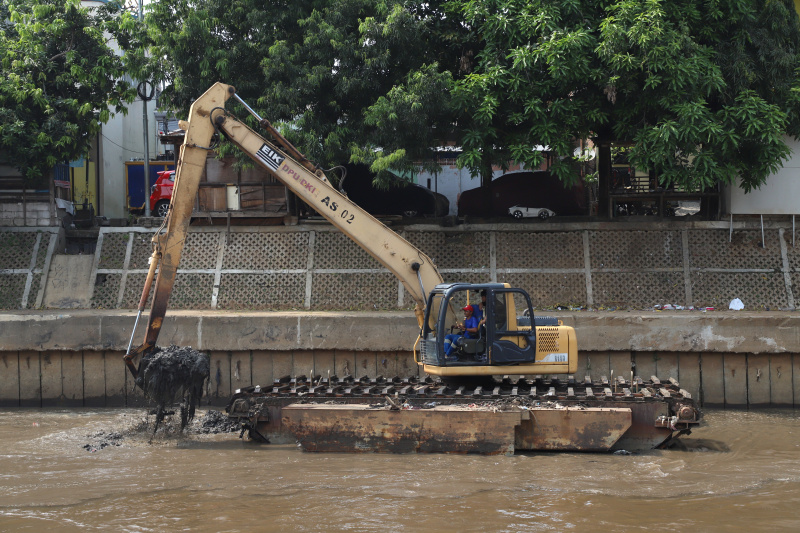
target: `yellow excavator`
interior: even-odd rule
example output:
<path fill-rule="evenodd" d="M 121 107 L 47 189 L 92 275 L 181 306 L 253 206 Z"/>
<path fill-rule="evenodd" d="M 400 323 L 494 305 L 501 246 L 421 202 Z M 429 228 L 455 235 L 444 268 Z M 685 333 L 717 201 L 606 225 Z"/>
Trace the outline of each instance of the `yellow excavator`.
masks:
<path fill-rule="evenodd" d="M 223 135 L 323 217 L 379 261 L 401 281 L 406 294 L 415 300 L 415 314 L 421 330 L 414 346 L 414 356 L 423 373 L 438 377 L 451 388 L 394 381 L 350 383 L 348 395 L 366 401 L 377 392 L 435 393 L 441 398 L 480 400 L 484 392 L 498 398 L 507 389 L 516 396 L 524 395 L 527 401 L 563 397 L 563 401 L 592 405 L 600 397 L 622 401 L 669 396 L 669 401 L 657 401 L 644 416 L 645 433 L 648 446 L 667 440 L 674 432 L 685 433 L 699 420 L 699 413 L 689 397 L 673 387 L 671 394 L 660 384 L 634 382 L 620 383 L 620 394 L 626 391 L 627 399 L 610 397 L 611 386 L 616 393 L 618 383 L 577 381 L 571 376 L 577 372 L 577 343 L 574 329 L 551 317 L 535 317 L 529 294 L 506 283 L 445 283 L 433 262 L 427 255 L 365 211 L 332 186 L 324 172 L 308 160 L 271 125 L 238 97 L 233 86 L 217 83 L 192 104 L 188 121 L 182 124 L 186 137 L 180 151 L 172 199 L 163 226 L 153 238 L 154 249 L 137 316 L 139 321 L 155 278 L 153 298 L 144 343 L 132 350 L 133 338 L 123 359 L 135 379 L 139 372 L 135 360 L 154 351 L 178 269 L 201 176 L 215 136 Z M 279 422 L 281 402 L 262 401 L 273 389 L 278 395 L 290 391 L 308 398 L 325 390 L 334 395 L 343 385 L 312 377 L 303 385 L 296 376 L 290 385 L 254 387 L 238 391 L 227 408 L 230 416 L 250 420 L 245 423 L 251 437 L 261 437 L 265 427 Z M 258 122 L 269 138 L 262 137 L 225 109 L 226 102 L 234 97 Z M 477 328 L 474 321 L 466 324 L 461 315 L 466 308 L 483 316 Z M 508 375 L 539 377 L 509 385 Z M 574 442 L 568 446 L 541 449 L 597 449 Z M 638 416 L 625 406 L 629 422 Z M 552 441 L 565 441 L 565 437 L 554 434 Z M 653 437 L 650 427 L 660 428 Z M 458 333 L 466 328 L 470 330 L 465 336 Z M 559 383 L 557 376 L 570 376 Z"/>
<path fill-rule="evenodd" d="M 154 295 L 144 344 L 126 354 L 125 361 L 134 376 L 138 373 L 132 360 L 155 347 L 175 279 L 199 183 L 214 136 L 221 133 L 317 212 L 375 258 L 401 281 L 405 291 L 415 302 L 415 312 L 421 331 L 415 352 L 417 362 L 427 374 L 446 377 L 522 374 L 574 374 L 577 369 L 577 343 L 574 330 L 551 318 L 536 321 L 530 297 L 524 290 L 501 283 L 474 284 L 462 283 L 445 284 L 433 261 L 420 250 L 372 216 L 333 187 L 323 172 L 310 162 L 266 121 L 260 117 L 244 102 L 239 100 L 267 131 L 272 140 L 265 139 L 225 110 L 225 101 L 238 97 L 233 86 L 217 83 L 192 105 L 177 167 L 175 183 L 164 231 L 153 237 L 154 251 L 139 310 L 143 310 L 157 268 Z M 449 357 L 445 352 L 446 336 L 464 325 L 460 311 L 469 304 L 485 316 L 484 324 L 477 331 L 455 339 Z"/>

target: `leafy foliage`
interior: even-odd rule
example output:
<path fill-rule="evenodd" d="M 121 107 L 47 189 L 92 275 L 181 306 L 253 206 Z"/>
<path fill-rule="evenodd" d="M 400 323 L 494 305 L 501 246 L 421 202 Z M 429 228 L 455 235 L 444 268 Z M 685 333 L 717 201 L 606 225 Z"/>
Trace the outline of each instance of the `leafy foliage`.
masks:
<path fill-rule="evenodd" d="M 132 99 L 134 94 L 122 79 L 124 71 L 122 58 L 114 53 L 108 42 L 109 36 L 115 36 L 123 48 L 132 44 L 134 24 L 131 16 L 121 11 L 120 2 L 110 2 L 90 11 L 81 7 L 79 0 L 0 0 L 0 134 L 0 147 L 3 159 L 15 166 L 29 179 L 43 176 L 58 162 L 77 159 L 87 154 L 94 137 L 113 112 L 124 112 L 124 104 Z"/>
<path fill-rule="evenodd" d="M 630 159 L 638 168 L 654 170 L 663 182 L 699 187 L 740 178 L 746 191 L 758 186 L 789 156 L 783 134 L 800 135 L 800 24 L 791 0 L 436 0 L 427 3 L 408 0 L 237 0 L 154 0 L 147 18 L 153 61 L 149 69 L 171 84 L 161 103 L 185 114 L 191 102 L 217 79 L 229 83 L 264 116 L 277 123 L 285 135 L 312 159 L 328 167 L 348 161 L 369 163 L 374 171 L 407 170 L 419 165 L 436 171 L 434 148 L 445 143 L 463 147 L 460 163 L 488 183 L 493 165 L 503 167 L 513 160 L 535 168 L 543 161 L 542 147 L 556 155 L 552 169 L 565 183 L 574 180 L 580 157 L 575 148 L 581 138 L 631 141 Z"/>
<path fill-rule="evenodd" d="M 553 171 L 566 181 L 570 178 L 575 140 L 592 136 L 635 143 L 629 155 L 636 168 L 655 170 L 663 184 L 675 183 L 692 188 L 732 182 L 740 175 L 745 191 L 759 186 L 790 155 L 782 134 L 798 134 L 798 69 L 800 65 L 800 30 L 793 4 L 787 0 L 688 1 L 630 0 L 599 2 L 563 1 L 469 0 L 458 3 L 466 21 L 484 39 L 474 73 L 459 81 L 455 93 L 466 124 L 464 160 L 473 169 L 492 146 L 496 163 L 509 156 L 532 165 L 538 161 L 528 148 L 535 145 L 547 146 L 559 156 Z"/>
<path fill-rule="evenodd" d="M 165 79 L 170 85 L 163 94 L 161 104 L 185 114 L 193 100 L 217 80 L 236 86 L 237 93 L 263 116 L 268 118 L 311 159 L 329 167 L 350 161 L 371 163 L 375 171 L 411 167 L 414 161 L 427 160 L 452 119 L 448 112 L 449 72 L 458 68 L 459 40 L 452 38 L 454 24 L 443 16 L 438 2 L 423 4 L 393 0 L 271 1 L 243 0 L 162 0 L 152 3 L 147 18 L 152 55 L 157 61 L 150 67 L 155 79 Z M 379 106 L 375 112 L 368 113 L 373 104 Z"/>

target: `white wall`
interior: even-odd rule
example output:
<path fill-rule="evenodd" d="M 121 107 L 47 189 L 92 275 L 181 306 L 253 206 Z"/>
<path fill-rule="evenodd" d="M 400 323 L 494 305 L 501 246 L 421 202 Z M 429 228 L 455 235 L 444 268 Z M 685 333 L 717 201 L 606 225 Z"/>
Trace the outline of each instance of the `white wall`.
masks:
<path fill-rule="evenodd" d="M 100 203 L 98 214 L 111 218 L 123 218 L 127 216 L 126 205 L 125 161 L 144 160 L 143 109 L 141 100 L 137 97 L 136 101 L 128 105 L 128 115 L 119 114 L 113 117 L 102 128 L 100 140 L 101 163 L 100 168 L 100 188 L 98 192 Z M 149 138 L 148 142 L 151 159 L 158 153 L 163 153 L 163 148 L 158 143 L 156 132 L 158 125 L 154 116 L 156 104 L 154 99 L 147 103 Z M 91 8 L 107 2 L 105 0 L 82 0 L 82 6 Z M 118 50 L 115 42 L 111 41 L 109 45 Z M 127 80 L 135 87 L 138 81 Z"/>
<path fill-rule="evenodd" d="M 724 192 L 728 214 L 779 214 L 783 215 L 800 214 L 800 142 L 787 136 L 785 140 L 792 151 L 790 158 L 777 173 L 770 175 L 765 183 L 761 188 L 746 194 L 737 181 L 737 186 L 727 186 Z"/>
<path fill-rule="evenodd" d="M 426 172 L 419 173 L 416 178 L 416 183 L 427 188 L 430 179 L 430 189 L 447 197 L 449 201 L 449 215 L 458 215 L 458 197 L 462 192 L 479 187 L 481 183 L 479 177 L 472 178 L 468 169 L 460 169 L 454 164 L 449 164 L 441 163 L 442 170 L 437 176 Z M 504 174 L 500 169 L 493 172 L 493 179 L 494 179 Z"/>
<path fill-rule="evenodd" d="M 129 105 L 127 116 L 120 114 L 112 118 L 102 129 L 101 144 L 102 163 L 101 168 L 101 214 L 109 218 L 123 218 L 127 216 L 126 205 L 125 161 L 143 160 L 144 152 L 142 102 L 138 99 Z M 152 99 L 147 105 L 148 114 L 149 150 L 151 159 L 164 152 L 163 147 L 158 143 L 157 132 L 158 125 L 154 116 L 156 102 Z"/>

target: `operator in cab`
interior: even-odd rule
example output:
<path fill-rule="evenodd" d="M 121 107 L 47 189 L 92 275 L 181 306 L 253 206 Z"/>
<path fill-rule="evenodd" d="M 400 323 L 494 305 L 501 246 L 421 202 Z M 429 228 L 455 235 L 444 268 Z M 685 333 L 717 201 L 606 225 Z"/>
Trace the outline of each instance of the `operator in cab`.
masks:
<path fill-rule="evenodd" d="M 445 354 L 448 357 L 454 357 L 451 353 L 455 350 L 458 341 L 462 336 L 469 339 L 473 339 L 478 338 L 479 334 L 480 322 L 474 315 L 472 306 L 468 305 L 461 310 L 464 312 L 464 323 L 455 325 L 463 332 L 460 334 L 449 334 L 445 336 L 444 344 Z"/>

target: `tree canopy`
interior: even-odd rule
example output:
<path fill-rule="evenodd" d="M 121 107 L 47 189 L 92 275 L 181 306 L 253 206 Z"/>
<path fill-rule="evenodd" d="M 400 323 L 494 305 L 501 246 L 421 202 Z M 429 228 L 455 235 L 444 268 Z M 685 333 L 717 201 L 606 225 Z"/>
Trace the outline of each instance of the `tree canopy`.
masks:
<path fill-rule="evenodd" d="M 593 137 L 634 143 L 628 155 L 637 168 L 654 170 L 663 184 L 676 183 L 690 188 L 733 182 L 740 175 L 745 191 L 758 186 L 790 155 L 782 134 L 797 135 L 800 55 L 800 25 L 791 0 L 688 1 L 626 0 L 600 2 L 570 1 L 467 0 L 459 3 L 465 22 L 484 38 L 474 71 L 456 84 L 455 94 L 466 123 L 464 162 L 474 168 L 490 144 L 504 157 L 535 164 L 539 155 L 530 151 L 531 145 L 549 146 L 559 157 L 553 171 L 568 180 L 575 139 Z"/>
<path fill-rule="evenodd" d="M 124 111 L 124 106 L 134 95 L 122 78 L 125 73 L 122 58 L 114 53 L 108 42 L 111 35 L 117 37 L 123 46 L 130 42 L 123 30 L 132 28 L 133 19 L 122 11 L 120 2 L 110 2 L 91 10 L 81 7 L 79 0 L 0 0 L 0 152 L 6 162 L 18 168 L 25 177 L 32 179 L 45 175 L 56 163 L 78 159 L 87 154 L 94 137 L 113 112 Z"/>
<path fill-rule="evenodd" d="M 574 179 L 575 146 L 581 138 L 633 142 L 629 155 L 634 166 L 653 170 L 664 184 L 700 187 L 741 178 L 746 191 L 758 186 L 790 155 L 783 136 L 800 134 L 800 22 L 791 0 L 440 0 L 425 3 L 408 0 L 236 0 L 153 0 L 147 19 L 155 74 L 170 84 L 161 102 L 181 112 L 215 80 L 229 82 L 266 117 L 283 125 L 283 133 L 311 158 L 329 166 L 350 161 L 370 163 L 373 170 L 408 169 L 419 163 L 435 169 L 434 148 L 448 142 L 463 149 L 459 162 L 488 184 L 492 165 L 505 167 L 511 160 L 537 167 L 543 156 L 537 145 L 555 154 L 553 170 L 564 182 Z"/>
<path fill-rule="evenodd" d="M 235 85 L 238 94 L 278 127 L 284 135 L 312 159 L 328 166 L 357 161 L 377 164 L 376 168 L 411 168 L 413 161 L 432 162 L 432 149 L 439 143 L 437 124 L 449 125 L 449 92 L 461 42 L 450 35 L 460 30 L 441 13 L 440 2 L 417 4 L 395 0 L 269 1 L 253 0 L 161 0 L 150 5 L 147 18 L 152 55 L 151 76 L 169 83 L 159 102 L 183 114 L 193 101 L 216 80 Z M 403 101 L 405 120 L 396 120 L 386 106 L 369 115 L 368 110 L 389 95 Z M 378 146 L 391 156 L 379 162 Z M 399 127 L 410 120 L 417 125 L 413 130 Z"/>

